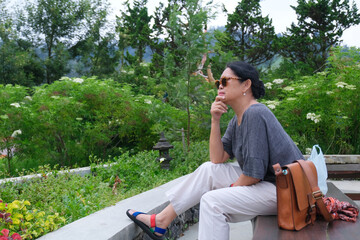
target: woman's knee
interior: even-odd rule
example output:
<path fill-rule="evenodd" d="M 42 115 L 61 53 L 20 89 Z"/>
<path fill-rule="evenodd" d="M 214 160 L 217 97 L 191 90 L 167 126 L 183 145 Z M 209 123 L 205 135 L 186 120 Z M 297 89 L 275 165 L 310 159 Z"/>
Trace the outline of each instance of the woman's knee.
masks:
<path fill-rule="evenodd" d="M 215 190 L 211 191 L 210 191 L 202 195 L 200 202 L 200 211 L 202 210 L 206 210 L 213 209 L 216 205 L 216 198 L 217 200 L 216 193 L 218 191 Z"/>
<path fill-rule="evenodd" d="M 208 172 L 209 171 L 213 171 L 215 168 L 216 166 L 217 165 L 209 161 L 202 163 L 199 167 L 200 170 Z"/>

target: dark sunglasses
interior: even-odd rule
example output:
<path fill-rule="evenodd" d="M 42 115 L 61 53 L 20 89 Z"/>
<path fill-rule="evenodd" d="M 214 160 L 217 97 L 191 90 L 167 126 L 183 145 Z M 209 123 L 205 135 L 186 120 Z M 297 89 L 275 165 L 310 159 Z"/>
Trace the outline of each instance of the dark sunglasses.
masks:
<path fill-rule="evenodd" d="M 215 83 L 216 88 L 219 89 L 220 83 L 224 88 L 227 84 L 227 81 L 231 79 L 240 80 L 240 78 L 238 77 L 223 77 L 219 80 L 216 80 Z"/>

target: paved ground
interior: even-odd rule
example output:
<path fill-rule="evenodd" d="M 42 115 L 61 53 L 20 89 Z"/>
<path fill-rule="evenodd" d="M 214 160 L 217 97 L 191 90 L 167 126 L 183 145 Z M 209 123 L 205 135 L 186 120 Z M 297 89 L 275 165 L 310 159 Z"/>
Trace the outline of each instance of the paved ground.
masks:
<path fill-rule="evenodd" d="M 252 225 L 250 221 L 245 221 L 247 222 L 234 223 L 230 223 L 230 240 L 238 240 L 240 236 L 242 240 L 251 240 L 253 235 L 252 230 Z M 345 193 L 354 192 L 352 193 L 360 192 L 360 181 L 329 181 L 334 183 L 337 187 Z M 198 228 L 198 224 L 196 224 L 192 226 L 186 231 L 185 231 L 183 236 L 178 239 L 181 240 L 197 240 Z M 360 207 L 360 201 L 355 201 L 359 207 Z M 358 221 L 360 221 L 359 218 Z"/>
<path fill-rule="evenodd" d="M 230 225 L 230 240 L 238 240 L 240 235 L 242 240 L 251 240 L 253 235 L 252 230 L 252 226 L 250 221 L 245 221 L 247 222 L 232 223 L 228 224 Z M 196 224 L 192 226 L 188 230 L 184 232 L 184 236 L 183 236 L 177 239 L 182 240 L 197 240 L 198 228 L 198 224 Z"/>

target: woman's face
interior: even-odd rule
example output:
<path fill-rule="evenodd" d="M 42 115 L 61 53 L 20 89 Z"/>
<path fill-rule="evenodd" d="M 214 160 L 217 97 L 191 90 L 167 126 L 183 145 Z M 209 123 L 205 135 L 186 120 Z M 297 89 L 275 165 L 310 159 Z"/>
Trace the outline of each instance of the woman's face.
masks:
<path fill-rule="evenodd" d="M 225 96 L 224 103 L 230 103 L 230 101 L 239 97 L 242 95 L 242 84 L 239 80 L 239 78 L 230 68 L 226 68 L 222 74 L 220 80 L 220 84 L 218 90 L 218 96 Z M 226 84 L 223 85 L 223 84 L 225 80 Z"/>

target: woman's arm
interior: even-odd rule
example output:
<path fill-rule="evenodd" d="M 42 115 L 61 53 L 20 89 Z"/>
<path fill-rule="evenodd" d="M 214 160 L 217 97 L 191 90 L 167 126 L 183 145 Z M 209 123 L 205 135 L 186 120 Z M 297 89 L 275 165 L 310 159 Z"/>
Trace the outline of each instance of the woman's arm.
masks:
<path fill-rule="evenodd" d="M 243 174 L 241 174 L 239 178 L 238 178 L 236 182 L 234 182 L 232 186 L 234 187 L 235 186 L 249 186 L 257 183 L 261 180 L 259 179 L 247 176 Z"/>
<path fill-rule="evenodd" d="M 221 140 L 220 121 L 220 119 L 223 113 L 227 112 L 227 108 L 226 104 L 221 101 L 225 98 L 222 96 L 217 96 L 214 102 L 211 107 L 210 111 L 212 116 L 211 123 L 211 130 L 209 144 L 210 157 L 210 161 L 214 163 L 222 163 L 229 159 L 229 154 L 224 151 L 223 144 Z"/>

